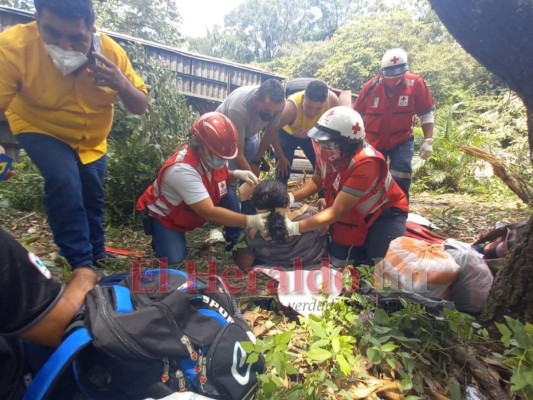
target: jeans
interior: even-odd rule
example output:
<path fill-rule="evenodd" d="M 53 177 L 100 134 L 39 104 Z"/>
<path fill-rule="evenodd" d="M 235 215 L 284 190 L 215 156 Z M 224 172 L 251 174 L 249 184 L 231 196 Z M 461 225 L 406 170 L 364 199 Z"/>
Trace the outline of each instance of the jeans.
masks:
<path fill-rule="evenodd" d="M 411 138 L 399 144 L 393 149 L 389 151 L 381 151 L 384 156 L 389 159 L 389 168 L 391 175 L 409 199 L 409 192 L 411 183 L 412 167 L 412 162 L 414 151 L 414 137 Z"/>
<path fill-rule="evenodd" d="M 166 258 L 168 265 L 176 265 L 185 259 L 187 252 L 186 236 L 184 232 L 178 232 L 165 228 L 160 222 L 151 217 L 148 218 L 152 218 L 152 228 L 153 230 L 152 243 L 157 259 Z"/>
<path fill-rule="evenodd" d="M 242 212 L 237 193 L 237 188 L 238 182 L 234 180 L 228 187 L 228 192 L 218 205 L 220 206 L 238 213 L 251 214 L 255 214 L 255 209 L 248 204 L 243 206 Z M 245 139 L 243 152 L 247 161 L 250 162 L 255 158 L 260 145 L 259 135 L 255 135 Z M 225 227 L 225 237 L 227 242 L 234 243 L 238 241 L 241 231 L 241 227 Z M 238 168 L 235 162 L 232 159 L 228 164 L 229 170 L 234 170 Z"/>
<path fill-rule="evenodd" d="M 282 150 L 291 167 L 294 158 L 295 150 L 299 147 L 302 149 L 305 155 L 310 162 L 314 168 L 316 164 L 316 156 L 313 147 L 311 139 L 302 138 L 296 137 L 287 133 L 283 130 L 280 130 L 278 134 Z M 291 173 L 290 168 L 287 174 L 282 175 L 277 172 L 277 179 L 285 184 L 287 183 Z"/>
<path fill-rule="evenodd" d="M 407 213 L 395 208 L 385 209 L 369 229 L 363 246 L 347 246 L 335 244 L 330 240 L 328 246 L 328 251 L 331 264 L 338 268 L 343 268 L 346 264 L 365 265 L 374 265 L 384 257 L 389 247 L 391 241 L 396 238 L 404 235 L 406 227 Z"/>
<path fill-rule="evenodd" d="M 73 269 L 80 266 L 92 264 L 93 260 L 100 258 L 105 252 L 105 240 L 103 224 L 104 210 L 104 178 L 107 162 L 106 155 L 95 161 L 87 164 L 82 164 L 76 151 L 67 144 L 50 136 L 34 133 L 24 133 L 17 135 L 18 141 L 42 174 L 45 182 L 44 195 L 44 204 L 49 224 L 53 234 L 54 240 L 60 250 L 61 255 L 65 257 Z"/>

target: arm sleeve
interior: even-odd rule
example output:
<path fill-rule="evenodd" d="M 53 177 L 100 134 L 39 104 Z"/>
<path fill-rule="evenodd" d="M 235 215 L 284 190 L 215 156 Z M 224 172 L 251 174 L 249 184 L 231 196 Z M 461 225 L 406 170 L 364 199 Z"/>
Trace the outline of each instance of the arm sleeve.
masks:
<path fill-rule="evenodd" d="M 15 335 L 25 332 L 43 319 L 58 302 L 62 293 L 62 285 L 52 277 L 49 271 L 38 257 L 30 253 L 9 234 L 0 228 L 0 328 L 0 335 Z"/>
<path fill-rule="evenodd" d="M 210 196 L 202 180 L 201 176 L 197 170 L 188 164 L 177 164 L 167 169 L 164 175 L 163 193 L 170 203 L 176 205 L 183 201 L 188 205 L 194 204 L 209 198 Z"/>
<path fill-rule="evenodd" d="M 237 130 L 238 136 L 238 140 L 242 142 L 245 142 L 246 118 L 242 113 L 237 111 L 230 108 L 227 113 L 226 116 L 232 121 L 235 126 Z"/>
<path fill-rule="evenodd" d="M 362 197 L 372 190 L 378 182 L 380 174 L 380 166 L 377 160 L 369 158 L 360 163 L 354 170 L 349 178 L 343 184 L 342 191 L 357 197 Z"/>
<path fill-rule="evenodd" d="M 21 78 L 20 71 L 16 64 L 13 51 L 0 39 L 0 110 L 4 110 L 7 109 L 12 100 L 16 95 L 19 89 Z"/>
<path fill-rule="evenodd" d="M 420 77 L 415 81 L 415 88 L 416 98 L 415 111 L 418 116 L 424 115 L 431 111 L 435 108 L 434 101 L 431 93 L 425 81 Z"/>
<path fill-rule="evenodd" d="M 353 108 L 356 111 L 362 116 L 364 116 L 364 101 L 365 97 L 369 97 L 364 95 L 368 89 L 369 83 L 371 82 L 366 82 L 363 86 L 361 90 L 354 103 Z"/>

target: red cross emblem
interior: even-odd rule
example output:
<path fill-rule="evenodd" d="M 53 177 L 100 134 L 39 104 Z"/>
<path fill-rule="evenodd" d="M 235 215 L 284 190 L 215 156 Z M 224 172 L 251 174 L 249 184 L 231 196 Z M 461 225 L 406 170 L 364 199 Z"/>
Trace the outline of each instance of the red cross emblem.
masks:
<path fill-rule="evenodd" d="M 355 135 L 356 134 L 361 130 L 361 128 L 358 122 L 353 126 L 353 128 L 352 129 Z"/>
<path fill-rule="evenodd" d="M 399 58 L 395 56 L 391 59 L 391 61 L 394 65 L 395 64 L 399 61 Z"/>
<path fill-rule="evenodd" d="M 335 110 L 330 110 L 328 114 L 325 116 L 328 117 L 333 116 L 335 114 Z"/>

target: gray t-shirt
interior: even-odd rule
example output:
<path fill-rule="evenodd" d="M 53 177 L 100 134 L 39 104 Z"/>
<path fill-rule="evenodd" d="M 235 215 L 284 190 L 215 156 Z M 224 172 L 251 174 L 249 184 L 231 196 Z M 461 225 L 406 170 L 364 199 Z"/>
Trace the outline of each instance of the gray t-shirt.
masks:
<path fill-rule="evenodd" d="M 256 85 L 254 86 L 246 86 L 235 89 L 218 107 L 216 111 L 226 115 L 236 126 L 240 140 L 244 142 L 244 139 L 255 135 L 271 124 L 278 127 L 280 121 L 281 111 L 275 116 L 274 120 L 270 122 L 266 122 L 261 119 L 253 104 L 253 97 L 260 86 Z"/>

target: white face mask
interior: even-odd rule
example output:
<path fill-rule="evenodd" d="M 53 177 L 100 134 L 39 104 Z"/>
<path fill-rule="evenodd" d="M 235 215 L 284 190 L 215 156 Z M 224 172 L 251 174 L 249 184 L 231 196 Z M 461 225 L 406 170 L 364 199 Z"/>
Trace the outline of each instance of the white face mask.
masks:
<path fill-rule="evenodd" d="M 58 68 L 65 76 L 71 73 L 79 68 L 89 61 L 88 60 L 87 56 L 82 53 L 78 51 L 68 50 L 64 50 L 56 45 L 46 44 L 45 47 L 48 54 L 52 60 L 56 68 Z"/>
<path fill-rule="evenodd" d="M 214 155 L 211 155 L 209 160 L 207 160 L 207 162 L 212 169 L 217 170 L 225 166 L 226 164 L 226 160 L 218 157 Z"/>

